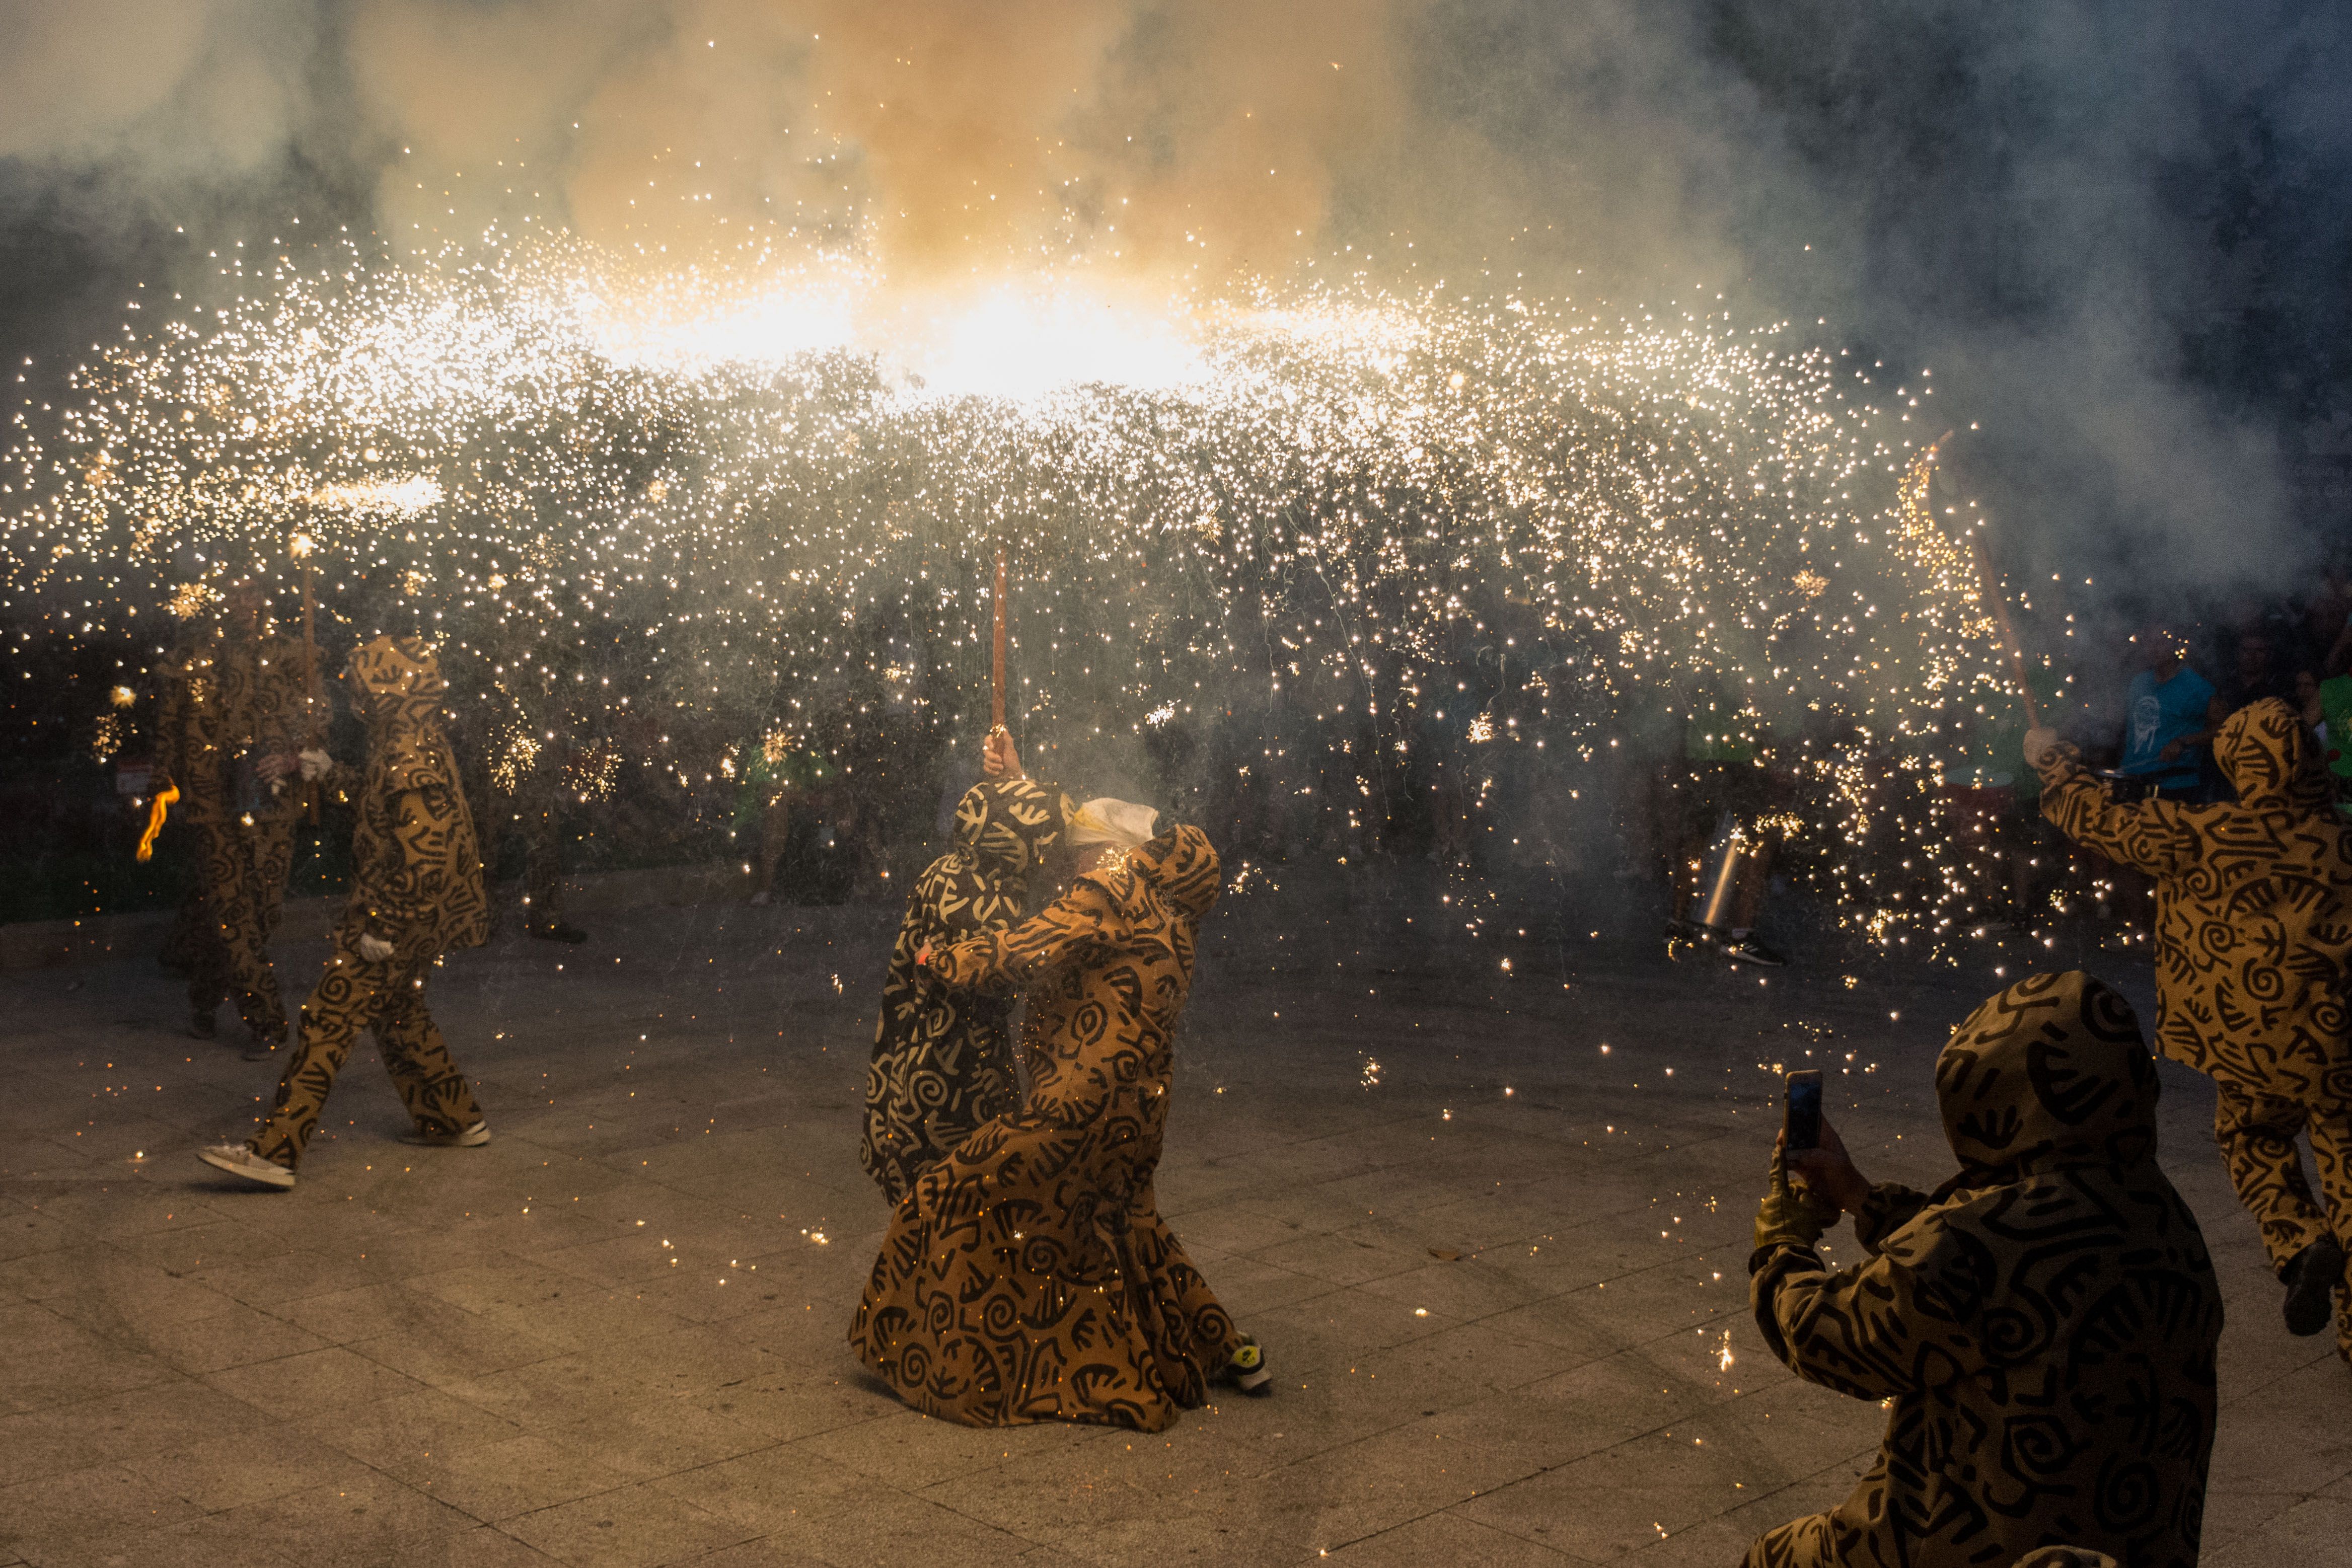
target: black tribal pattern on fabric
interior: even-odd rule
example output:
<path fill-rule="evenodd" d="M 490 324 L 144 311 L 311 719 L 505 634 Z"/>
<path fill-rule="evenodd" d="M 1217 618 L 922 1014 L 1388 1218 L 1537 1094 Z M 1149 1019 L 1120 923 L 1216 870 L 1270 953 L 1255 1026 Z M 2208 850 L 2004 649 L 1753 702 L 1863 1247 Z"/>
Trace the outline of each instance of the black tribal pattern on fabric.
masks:
<path fill-rule="evenodd" d="M 1209 1383 L 1241 1342 L 1230 1318 L 1157 1211 L 1152 1185 L 1165 1134 L 1174 1028 L 1188 994 L 1199 921 L 1220 891 L 1219 859 L 1200 830 L 1185 826 L 1160 836 L 1112 867 L 1076 879 L 1065 895 L 1031 921 L 934 953 L 943 984 L 1002 995 L 1025 987 L 1028 1012 L 1022 1037 L 1033 1088 L 1022 1110 L 989 1121 L 920 1177 L 897 1208 L 850 1331 L 852 1348 L 914 1407 L 974 1427 L 1069 1419 L 1161 1431 L 1179 1410 L 1205 1404 Z"/>
<path fill-rule="evenodd" d="M 350 677 L 369 731 L 369 758 L 360 791 L 353 846 L 354 881 L 344 920 L 426 961 L 451 947 L 479 946 L 488 936 L 488 910 L 473 824 L 439 709 L 446 690 L 435 653 L 422 639 L 379 637 L 352 653 Z"/>
<path fill-rule="evenodd" d="M 379 637 L 353 653 L 349 675 L 369 729 L 370 754 L 356 803 L 353 886 L 322 978 L 302 1008 L 300 1030 L 279 1082 L 273 1111 L 248 1144 L 260 1155 L 292 1169 L 314 1133 L 326 1099 L 360 1030 L 373 1028 L 383 1062 L 414 1120 L 426 1132 L 456 1132 L 481 1118 L 475 1099 L 423 1003 L 424 980 L 434 960 L 450 946 L 478 945 L 488 936 L 488 907 L 472 826 L 438 707 L 446 688 L 432 648 L 419 639 Z M 359 948 L 362 936 L 392 944 L 391 956 L 371 960 Z"/>
<path fill-rule="evenodd" d="M 2215 756 L 2241 797 L 2235 805 L 2111 804 L 2067 748 L 2042 767 L 2044 815 L 2076 842 L 2158 878 L 2157 978 L 2161 1007 L 2157 1040 L 2162 1053 L 2212 1076 L 2217 1083 L 2216 1139 L 2242 1206 L 2256 1218 L 2274 1269 L 2328 1230 L 2352 1245 L 2352 1009 L 2347 1009 L 2346 963 L 2352 958 L 2352 833 L 2332 806 L 2326 777 L 2294 712 L 2278 699 L 2262 699 L 2231 715 L 2215 738 Z M 2308 1126 L 2327 1207 L 2315 1204 L 2294 1139 Z M 2352 1264 L 2338 1296 L 2338 1351 L 2352 1360 Z"/>
<path fill-rule="evenodd" d="M 915 961 L 917 953 L 1011 925 L 1022 916 L 1033 873 L 1066 831 L 1069 806 L 1058 789 L 1024 779 L 982 782 L 964 793 L 956 810 L 955 847 L 931 863 L 916 883 L 893 947 L 867 1078 L 861 1164 L 895 1206 L 919 1174 L 942 1158 L 982 1124 L 1014 1109 L 1020 1097 L 1009 1035 L 1010 1003 L 1005 998 L 948 989 Z"/>
<path fill-rule="evenodd" d="M 289 788 L 271 793 L 252 770 L 259 757 L 289 752 L 299 744 L 304 722 L 301 643 L 277 636 L 236 636 L 215 625 L 191 628 L 158 671 L 159 693 L 154 789 L 175 785 L 182 794 L 173 809 L 172 826 L 195 839 L 198 877 L 185 911 L 190 1007 L 205 1015 L 230 998 L 257 1039 L 275 1041 L 286 1033 L 285 1011 L 268 953 L 292 860 L 299 795 Z"/>
<path fill-rule="evenodd" d="M 2004 1568 L 2038 1548 L 2063 1544 L 2106 1553 L 2133 1568 L 2191 1568 L 2197 1560 L 2216 1407 L 2215 1359 L 2223 1306 L 2196 1219 L 2156 1164 L 2157 1073 L 2128 1004 L 2100 981 L 2074 973 L 2032 977 L 1985 1001 L 1957 1031 L 1937 1061 L 1937 1094 L 1960 1172 L 1930 1196 L 1886 1183 L 1874 1190 L 1854 1225 L 1869 1260 L 1832 1274 L 1811 1247 L 1764 1248 L 1752 1261 L 1751 1301 L 1768 1344 L 1800 1376 L 1859 1398 L 1892 1401 L 1880 1458 L 1843 1503 L 1767 1533 L 1748 1552 L 1749 1568 Z"/>
<path fill-rule="evenodd" d="M 2277 699 L 2263 699 L 2232 714 L 2215 738 L 2215 757 L 2239 792 L 2239 803 L 2191 806 L 2161 800 L 2114 805 L 2067 748 L 2042 768 L 2043 815 L 2075 842 L 2158 878 L 2157 976 L 2162 1006 L 2156 1040 L 2162 1055 L 2256 1091 L 2283 1093 L 2331 1082 L 2337 1099 L 2352 1098 L 2352 1040 L 2347 1040 L 2346 963 L 2352 956 L 2352 835 L 2326 801 L 2326 780 L 2294 714 Z"/>
<path fill-rule="evenodd" d="M 193 825 L 199 852 L 199 883 L 190 896 L 189 1001 L 193 1012 L 209 1015 L 224 999 L 232 1001 L 256 1039 L 275 1043 L 286 1036 L 287 1018 L 268 947 L 279 918 L 295 846 L 295 821 L 288 815 L 257 819 L 250 826 L 237 821 L 200 821 Z"/>
<path fill-rule="evenodd" d="M 425 977 L 431 962 L 404 963 L 402 953 L 383 961 L 370 961 L 355 948 L 356 935 L 341 931 L 319 985 L 301 1009 L 300 1029 L 280 1078 L 271 1113 L 248 1143 L 257 1154 L 290 1169 L 296 1166 L 318 1126 L 326 1100 L 361 1029 L 372 1029 L 385 1069 L 415 1125 L 428 1133 L 455 1134 L 482 1118 L 478 1103 L 424 1003 Z"/>

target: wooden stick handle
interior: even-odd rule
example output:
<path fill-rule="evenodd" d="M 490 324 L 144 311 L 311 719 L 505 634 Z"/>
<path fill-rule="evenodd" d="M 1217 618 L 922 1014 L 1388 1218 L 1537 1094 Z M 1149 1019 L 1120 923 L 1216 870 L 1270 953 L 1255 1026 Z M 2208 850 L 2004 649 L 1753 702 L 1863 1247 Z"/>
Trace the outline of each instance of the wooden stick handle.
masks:
<path fill-rule="evenodd" d="M 1006 616 L 1007 567 L 1005 551 L 1000 546 L 995 559 L 992 597 L 992 734 L 1005 730 L 1006 706 Z"/>
<path fill-rule="evenodd" d="M 314 622 L 313 570 L 305 555 L 303 561 L 301 584 L 303 616 L 303 698 L 307 747 L 316 747 L 321 740 L 316 709 L 317 653 Z M 320 821 L 320 786 L 314 779 L 303 783 L 308 822 L 316 826 Z"/>

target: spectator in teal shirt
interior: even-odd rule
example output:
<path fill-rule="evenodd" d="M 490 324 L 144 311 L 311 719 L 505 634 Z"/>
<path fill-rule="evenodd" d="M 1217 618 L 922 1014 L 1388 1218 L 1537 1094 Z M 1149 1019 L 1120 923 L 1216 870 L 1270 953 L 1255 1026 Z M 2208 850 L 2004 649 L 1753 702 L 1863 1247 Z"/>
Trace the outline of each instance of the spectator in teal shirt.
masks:
<path fill-rule="evenodd" d="M 2159 799 L 2192 801 L 2200 794 L 2199 750 L 2208 745 L 2227 713 L 2216 711 L 2221 706 L 2213 685 L 2186 664 L 2182 643 L 2167 629 L 2151 624 L 2134 638 L 2143 663 L 2129 685 L 2120 773 L 2147 784 Z"/>

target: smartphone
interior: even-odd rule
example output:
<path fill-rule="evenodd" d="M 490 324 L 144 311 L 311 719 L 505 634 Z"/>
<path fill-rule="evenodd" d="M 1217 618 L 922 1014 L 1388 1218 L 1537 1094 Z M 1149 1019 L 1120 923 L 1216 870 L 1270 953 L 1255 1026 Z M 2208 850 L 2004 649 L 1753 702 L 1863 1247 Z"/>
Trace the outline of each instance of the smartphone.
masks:
<path fill-rule="evenodd" d="M 1822 1073 L 1816 1070 L 1790 1071 L 1785 1076 L 1785 1147 L 1790 1151 L 1808 1150 L 1819 1147 L 1822 1124 Z"/>

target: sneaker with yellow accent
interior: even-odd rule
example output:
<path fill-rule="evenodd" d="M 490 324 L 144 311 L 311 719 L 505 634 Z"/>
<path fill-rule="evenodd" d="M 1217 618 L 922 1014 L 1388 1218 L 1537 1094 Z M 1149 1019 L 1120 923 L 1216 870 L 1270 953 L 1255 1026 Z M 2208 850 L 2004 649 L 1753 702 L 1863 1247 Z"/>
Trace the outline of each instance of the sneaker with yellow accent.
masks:
<path fill-rule="evenodd" d="M 296 1172 L 264 1158 L 244 1145 L 226 1144 L 197 1150 L 197 1158 L 209 1166 L 257 1186 L 277 1189 L 290 1189 L 296 1183 Z"/>
<path fill-rule="evenodd" d="M 1262 1349 L 1253 1337 L 1244 1335 L 1241 1345 L 1234 1351 L 1223 1371 L 1224 1380 L 1244 1394 L 1258 1397 L 1270 1396 L 1273 1391 L 1270 1370 Z"/>

